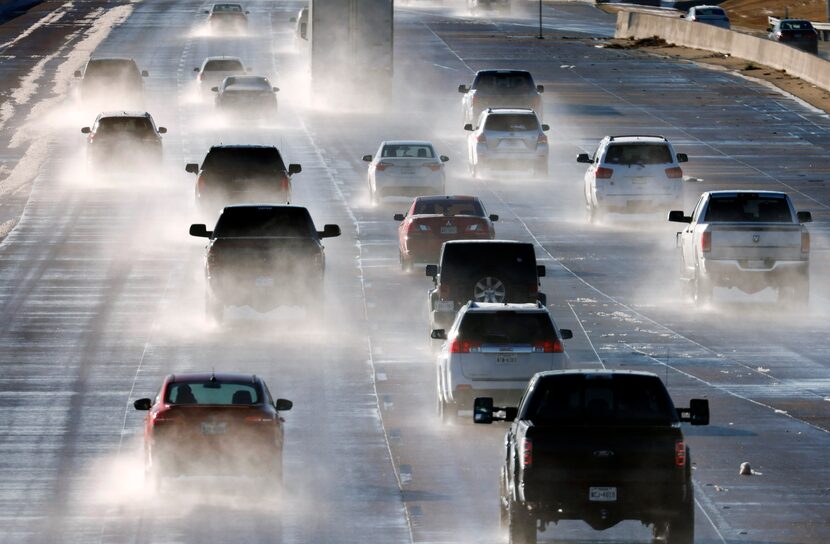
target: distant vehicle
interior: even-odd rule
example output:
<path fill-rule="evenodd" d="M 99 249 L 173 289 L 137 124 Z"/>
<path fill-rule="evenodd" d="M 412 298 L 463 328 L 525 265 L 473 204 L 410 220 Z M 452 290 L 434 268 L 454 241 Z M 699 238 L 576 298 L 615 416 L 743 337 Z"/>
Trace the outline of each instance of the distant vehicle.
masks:
<path fill-rule="evenodd" d="M 544 116 L 541 94 L 545 91 L 543 85 L 536 85 L 530 72 L 521 70 L 482 70 L 477 72 L 471 86 L 459 85 L 458 92 L 463 94 L 461 106 L 462 110 L 463 124 L 474 123 L 478 120 L 481 113 L 489 108 L 526 108 L 534 110 L 540 119 Z"/>
<path fill-rule="evenodd" d="M 245 10 L 241 4 L 233 3 L 217 3 L 212 6 L 211 10 L 204 12 L 209 15 L 208 20 L 209 25 L 212 31 L 224 33 L 243 33 L 247 30 L 248 24 L 248 17 L 249 11 Z"/>
<path fill-rule="evenodd" d="M 597 150 L 592 157 L 585 153 L 577 155 L 577 162 L 590 164 L 584 176 L 584 195 L 590 220 L 597 221 L 607 212 L 630 213 L 666 210 L 682 206 L 683 192 L 683 172 L 679 164 L 688 160 L 687 154 L 676 153 L 670 142 L 662 136 L 607 136 L 601 140 Z"/>
<path fill-rule="evenodd" d="M 300 164 L 290 164 L 286 167 L 279 151 L 275 146 L 252 145 L 221 145 L 211 147 L 202 164 L 192 163 L 186 165 L 186 171 L 198 175 L 195 187 L 195 197 L 197 205 L 202 213 L 212 214 L 229 204 L 238 204 L 248 202 L 260 202 L 281 203 L 290 201 L 291 193 L 291 177 L 303 170 Z"/>
<path fill-rule="evenodd" d="M 300 9 L 297 16 L 290 19 L 290 22 L 295 23 L 294 34 L 294 48 L 297 49 L 304 48 L 308 42 L 308 31 L 309 9 L 307 6 Z"/>
<path fill-rule="evenodd" d="M 548 309 L 542 304 L 485 303 L 469 302 L 459 312 L 450 330 L 438 329 L 432 331 L 432 338 L 446 340 L 437 358 L 437 385 L 438 413 L 443 423 L 455 423 L 460 411 L 472 410 L 476 396 L 492 396 L 500 404 L 517 405 L 530 378 L 541 371 L 566 369 L 570 363 L 562 341 L 573 337 L 569 329 L 558 329 Z"/>
<path fill-rule="evenodd" d="M 239 57 L 227 56 L 214 56 L 205 58 L 200 67 L 194 68 L 194 72 L 197 72 L 197 81 L 200 87 L 203 91 L 207 91 L 221 84 L 227 76 L 238 76 L 245 75 L 248 71 L 243 62 Z"/>
<path fill-rule="evenodd" d="M 317 231 L 308 209 L 296 206 L 242 205 L 225 207 L 213 230 L 209 232 L 204 224 L 190 225 L 190 236 L 209 238 L 205 262 L 206 292 L 206 315 L 216 323 L 222 323 L 225 306 L 248 306 L 259 312 L 266 312 L 283 305 L 304 305 L 308 316 L 318 316 L 323 312 L 325 255 L 321 239 L 340 236 L 339 225 L 325 225 L 324 231 Z"/>
<path fill-rule="evenodd" d="M 181 476 L 251 476 L 261 480 L 267 491 L 278 492 L 282 489 L 283 469 L 284 421 L 280 414 L 291 409 L 294 403 L 285 399 L 273 399 L 264 381 L 256 375 L 223 373 L 185 373 L 166 376 L 156 399 L 142 398 L 134 402 L 135 410 L 148 411 L 144 421 L 144 456 L 145 472 L 148 482 L 158 488 L 169 478 Z"/>
<path fill-rule="evenodd" d="M 498 215 L 487 215 L 483 205 L 476 196 L 452 196 L 430 196 L 416 197 L 406 214 L 395 214 L 394 219 L 401 222 L 398 229 L 399 245 L 399 256 L 402 270 L 410 271 L 414 262 L 437 262 L 443 242 L 454 240 L 495 239 L 495 229 L 493 225 L 498 219 Z"/>
<path fill-rule="evenodd" d="M 655 540 L 669 544 L 692 544 L 694 540 L 694 487 L 691 475 L 692 460 L 679 423 L 709 425 L 709 408 L 707 399 L 692 399 L 689 408 L 676 408 L 658 375 L 646 372 L 597 370 L 571 370 L 539 373 L 531 379 L 519 405 L 494 406 L 494 398 L 481 397 L 474 400 L 474 423 L 487 424 L 500 419 L 511 423 L 506 435 L 500 479 L 500 509 L 502 526 L 507 527 L 511 544 L 536 544 L 538 526 L 543 528 L 563 520 L 583 520 L 595 530 L 606 530 L 625 520 L 636 520 L 651 526 Z"/>
<path fill-rule="evenodd" d="M 510 108 L 489 108 L 481 113 L 475 125 L 468 123 L 463 127 L 470 132 L 467 139 L 469 169 L 474 178 L 498 170 L 531 171 L 536 176 L 547 179 L 549 151 L 548 139 L 544 132 L 549 130 L 549 126 L 541 123 L 536 113 L 530 109 Z"/>
<path fill-rule="evenodd" d="M 432 278 L 435 286 L 428 294 L 428 307 L 430 311 L 430 329 L 449 329 L 453 322 L 457 311 L 469 301 L 502 303 L 509 302 L 532 303 L 540 301 L 543 305 L 547 305 L 547 296 L 539 291 L 539 278 L 545 275 L 545 266 L 536 264 L 534 245 L 530 243 L 500 240 L 460 240 L 445 242 L 442 247 L 438 265 L 432 264 L 426 266 L 426 275 Z"/>
<path fill-rule="evenodd" d="M 751 295 L 769 286 L 777 289 L 779 302 L 806 306 L 809 300 L 809 269 L 810 235 L 804 224 L 812 221 L 811 212 L 797 212 L 787 194 L 773 191 L 732 191 L 704 192 L 690 217 L 680 210 L 670 211 L 669 221 L 684 223 L 686 227 L 677 235 L 682 264 L 681 278 L 695 302 L 704 303 L 712 299 L 714 287 L 735 287 Z"/>
<path fill-rule="evenodd" d="M 701 5 L 689 8 L 687 14 L 680 16 L 690 21 L 702 23 L 726 29 L 730 29 L 730 22 L 726 12 L 723 8 L 716 6 Z"/>
<path fill-rule="evenodd" d="M 443 163 L 449 161 L 448 157 L 437 154 L 432 144 L 427 141 L 383 141 L 375 155 L 363 155 L 363 161 L 368 162 L 368 182 L 371 202 L 376 203 L 382 198 L 390 196 L 416 196 L 432 194 L 441 194 L 445 192 L 446 179 Z"/>
<path fill-rule="evenodd" d="M 217 111 L 228 114 L 237 115 L 246 119 L 272 119 L 276 116 L 278 107 L 277 94 L 279 88 L 272 86 L 267 77 L 246 75 L 244 76 L 229 76 L 224 79 L 220 86 L 214 87 L 210 90 L 216 93 L 215 104 Z"/>
<path fill-rule="evenodd" d="M 90 58 L 83 69 L 74 72 L 74 77 L 81 78 L 79 89 L 79 96 L 83 104 L 95 107 L 98 111 L 112 109 L 131 109 L 144 107 L 144 86 L 143 77 L 148 77 L 149 73 L 145 70 L 139 70 L 138 66 L 132 58 L 101 58 Z"/>
<path fill-rule="evenodd" d="M 141 171 L 141 167 L 152 166 L 160 166 L 163 158 L 162 135 L 168 131 L 165 127 L 157 127 L 151 115 L 146 112 L 119 111 L 121 112 L 104 112 L 98 115 L 92 127 L 82 127 L 81 132 L 87 135 L 87 164 L 96 170 L 115 170 L 119 171 L 139 169 L 137 173 Z"/>
<path fill-rule="evenodd" d="M 510 12 L 511 8 L 511 0 L 467 0 L 467 6 L 471 13 L 476 14 L 482 11 L 491 11 L 498 10 L 504 12 Z"/>
<path fill-rule="evenodd" d="M 818 54 L 818 34 L 810 22 L 805 20 L 787 19 L 780 19 L 772 26 L 768 27 L 769 39 L 814 54 Z"/>

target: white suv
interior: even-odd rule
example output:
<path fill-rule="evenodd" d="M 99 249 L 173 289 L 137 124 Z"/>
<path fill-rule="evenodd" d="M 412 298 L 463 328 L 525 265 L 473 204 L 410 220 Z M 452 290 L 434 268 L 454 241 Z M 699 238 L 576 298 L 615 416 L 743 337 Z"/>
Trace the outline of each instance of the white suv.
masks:
<path fill-rule="evenodd" d="M 532 170 L 535 175 L 547 178 L 548 170 L 548 139 L 544 132 L 549 130 L 549 126 L 541 123 L 537 115 L 533 110 L 525 108 L 489 108 L 481 113 L 475 126 L 467 123 L 464 128 L 470 132 L 468 139 L 468 158 L 471 175 L 477 177 L 486 170 Z"/>
<path fill-rule="evenodd" d="M 595 222 L 605 212 L 632 213 L 651 211 L 666 212 L 671 209 L 683 207 L 683 172 L 679 164 L 688 160 L 687 154 L 675 152 L 670 142 L 662 136 L 607 136 L 601 140 L 593 158 L 584 153 L 578 155 L 577 162 L 590 164 L 584 176 L 584 195 L 590 219 Z"/>
<path fill-rule="evenodd" d="M 460 410 L 470 411 L 477 396 L 492 397 L 497 405 L 516 406 L 531 377 L 537 372 L 566 369 L 569 361 L 561 340 L 573 338 L 569 329 L 558 329 L 548 309 L 540 303 L 478 303 L 470 301 L 460 310 L 449 332 L 439 329 L 433 330 L 432 338 L 445 340 L 437 359 L 437 408 L 443 423 L 456 421 Z"/>

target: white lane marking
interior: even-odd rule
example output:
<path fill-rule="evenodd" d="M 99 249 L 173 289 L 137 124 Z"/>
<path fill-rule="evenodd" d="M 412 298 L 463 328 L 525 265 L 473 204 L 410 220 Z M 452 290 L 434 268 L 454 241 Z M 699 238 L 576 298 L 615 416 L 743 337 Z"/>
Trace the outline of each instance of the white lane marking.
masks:
<path fill-rule="evenodd" d="M 577 314 L 571 302 L 567 302 L 568 306 L 571 310 L 575 318 L 587 340 L 597 359 L 597 360 L 604 370 L 606 367 L 593 342 L 590 337 L 581 320 Z"/>

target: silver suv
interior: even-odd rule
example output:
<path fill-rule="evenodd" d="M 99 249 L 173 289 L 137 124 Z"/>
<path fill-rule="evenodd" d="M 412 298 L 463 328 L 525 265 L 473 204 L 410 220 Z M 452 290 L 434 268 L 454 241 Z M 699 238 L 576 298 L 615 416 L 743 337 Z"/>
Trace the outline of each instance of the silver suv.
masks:
<path fill-rule="evenodd" d="M 548 139 L 544 133 L 549 130 L 549 126 L 541 123 L 538 116 L 533 110 L 524 108 L 491 108 L 482 112 L 475 126 L 467 124 L 463 127 L 470 132 L 468 136 L 468 156 L 470 172 L 475 178 L 485 171 L 496 170 L 531 170 L 534 175 L 544 178 L 548 176 L 548 158 L 549 154 Z"/>
<path fill-rule="evenodd" d="M 567 369 L 569 361 L 562 341 L 572 338 L 572 330 L 558 329 L 548 309 L 540 303 L 479 303 L 470 301 L 460 310 L 450 330 L 436 329 L 432 331 L 432 338 L 445 340 L 437 359 L 437 409 L 443 423 L 456 422 L 460 410 L 471 411 L 476 396 L 492 397 L 497 405 L 516 406 L 529 380 L 536 372 Z"/>

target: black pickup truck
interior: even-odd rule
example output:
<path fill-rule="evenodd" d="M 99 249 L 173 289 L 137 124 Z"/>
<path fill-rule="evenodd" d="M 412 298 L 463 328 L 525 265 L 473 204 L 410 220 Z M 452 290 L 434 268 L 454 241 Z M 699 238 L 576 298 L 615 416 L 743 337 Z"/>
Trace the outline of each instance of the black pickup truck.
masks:
<path fill-rule="evenodd" d="M 689 408 L 675 408 L 665 386 L 655 374 L 635 371 L 572 370 L 542 372 L 532 378 L 518 407 L 494 407 L 492 398 L 476 398 L 474 408 L 474 422 L 486 424 L 499 420 L 512 422 L 506 437 L 505 463 L 501 473 L 500 498 L 502 524 L 507 526 L 511 544 L 536 544 L 537 531 L 561 520 L 583 520 L 596 530 L 605 530 L 624 520 L 637 520 L 652 527 L 655 539 L 670 544 L 691 544 L 694 539 L 694 499 L 689 451 L 679 424 L 707 425 L 709 421 L 708 400 L 693 398 Z"/>
<path fill-rule="evenodd" d="M 320 314 L 323 306 L 323 282 L 325 266 L 325 255 L 321 239 L 340 235 L 339 225 L 325 225 L 323 231 L 317 231 L 308 210 L 303 207 L 283 205 L 240 205 L 224 207 L 214 229 L 209 232 L 204 224 L 193 224 L 190 228 L 191 236 L 208 238 L 205 269 L 207 287 L 206 298 L 206 314 L 218 323 L 222 321 L 225 306 L 249 306 L 260 312 L 268 311 L 281 305 L 304 305 L 308 314 Z"/>

